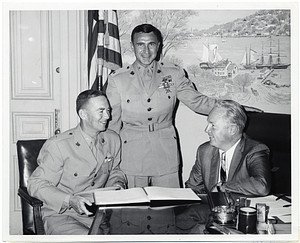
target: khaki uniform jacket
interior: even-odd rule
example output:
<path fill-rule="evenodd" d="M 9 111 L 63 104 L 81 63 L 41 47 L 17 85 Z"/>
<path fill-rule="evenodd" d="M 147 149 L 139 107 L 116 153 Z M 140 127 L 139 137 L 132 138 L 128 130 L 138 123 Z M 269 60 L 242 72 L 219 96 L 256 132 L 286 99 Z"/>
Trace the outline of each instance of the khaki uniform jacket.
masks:
<path fill-rule="evenodd" d="M 121 168 L 126 174 L 144 176 L 158 176 L 177 172 L 179 168 L 179 160 L 177 140 L 177 136 L 173 125 L 174 111 L 177 99 L 182 102 L 195 112 L 207 115 L 214 105 L 216 100 L 207 97 L 196 90 L 192 82 L 186 78 L 183 69 L 173 64 L 161 62 L 154 62 L 152 78 L 152 84 L 149 90 L 145 89 L 138 71 L 136 63 L 118 70 L 113 73 L 109 76 L 107 90 L 106 92 L 112 108 L 112 119 L 109 124 L 109 128 L 120 134 L 122 142 L 122 159 Z"/>
<path fill-rule="evenodd" d="M 248 195 L 265 196 L 270 192 L 271 186 L 271 172 L 269 158 L 269 148 L 264 144 L 251 139 L 244 135 L 238 144 L 234 152 L 230 166 L 227 181 L 224 188 L 232 192 Z M 210 145 L 211 143 L 207 142 L 199 146 L 196 156 L 196 161 L 191 171 L 189 178 L 185 184 L 188 187 L 199 193 L 203 193 L 203 190 L 210 191 L 217 184 L 220 171 L 220 162 L 219 149 Z"/>
<path fill-rule="evenodd" d="M 98 163 L 95 158 L 85 139 L 82 135 L 79 124 L 77 127 L 60 134 L 54 136 L 47 140 L 40 151 L 37 161 L 39 165 L 29 178 L 28 183 L 28 190 L 29 194 L 43 201 L 44 205 L 42 209 L 43 216 L 60 213 L 65 197 L 68 195 L 97 188 L 112 186 L 118 184 L 118 182 L 122 184 L 126 182 L 124 173 L 119 169 L 120 157 L 120 137 L 113 131 L 109 130 L 100 133 L 98 144 Z"/>

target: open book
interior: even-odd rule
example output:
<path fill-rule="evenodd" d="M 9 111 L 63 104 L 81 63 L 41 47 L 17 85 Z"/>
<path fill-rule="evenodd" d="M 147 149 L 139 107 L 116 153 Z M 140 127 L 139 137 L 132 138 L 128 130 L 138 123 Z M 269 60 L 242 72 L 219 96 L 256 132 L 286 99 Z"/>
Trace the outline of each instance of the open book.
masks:
<path fill-rule="evenodd" d="M 107 191 L 120 190 L 120 187 L 118 186 L 110 186 L 112 187 L 107 187 L 94 189 L 81 192 L 79 192 L 73 195 L 77 196 L 81 196 L 88 199 L 89 200 L 93 203 L 94 203 L 94 193 L 97 191 Z"/>
<path fill-rule="evenodd" d="M 132 188 L 123 190 L 105 191 L 94 191 L 94 200 L 96 205 L 100 205 L 102 207 L 116 207 L 143 206 L 152 207 L 173 206 L 187 204 L 198 203 L 202 200 L 189 188 L 170 188 L 160 187 L 150 186 L 152 187 L 136 188 Z"/>

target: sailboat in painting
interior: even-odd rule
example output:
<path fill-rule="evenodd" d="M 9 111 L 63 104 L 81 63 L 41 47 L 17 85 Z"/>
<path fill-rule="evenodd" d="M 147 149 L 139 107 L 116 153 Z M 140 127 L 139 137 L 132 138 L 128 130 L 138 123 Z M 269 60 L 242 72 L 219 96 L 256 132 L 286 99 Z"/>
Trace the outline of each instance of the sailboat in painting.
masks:
<path fill-rule="evenodd" d="M 281 58 L 283 57 L 280 53 L 280 47 L 279 38 L 278 41 L 278 48 L 277 53 L 274 53 L 271 48 L 275 46 L 272 46 L 271 38 L 270 36 L 270 41 L 269 52 L 267 55 L 267 61 L 265 61 L 263 51 L 263 44 L 262 47 L 262 52 L 260 60 L 260 63 L 256 64 L 256 68 L 261 69 L 265 67 L 269 68 L 270 69 L 286 69 L 292 64 L 282 63 Z M 274 60 L 274 56 L 276 56 L 275 61 Z"/>
<path fill-rule="evenodd" d="M 255 59 L 255 55 L 257 52 L 252 49 L 250 44 L 250 46 L 249 49 L 246 48 L 243 58 L 241 62 L 241 65 L 246 69 L 255 69 L 256 67 L 255 62 L 256 62 L 260 59 L 256 58 Z"/>
<path fill-rule="evenodd" d="M 201 60 L 200 64 L 200 68 L 205 69 L 210 69 L 214 68 L 214 64 L 215 64 L 222 60 L 222 56 L 219 54 L 218 49 L 218 45 L 216 44 L 207 44 L 207 45 L 203 43 L 203 51 Z"/>

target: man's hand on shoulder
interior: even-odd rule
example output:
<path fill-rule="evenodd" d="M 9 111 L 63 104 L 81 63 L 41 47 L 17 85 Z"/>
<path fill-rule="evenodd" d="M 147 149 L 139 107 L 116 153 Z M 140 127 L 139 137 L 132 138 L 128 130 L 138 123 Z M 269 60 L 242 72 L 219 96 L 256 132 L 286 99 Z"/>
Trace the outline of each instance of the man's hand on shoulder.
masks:
<path fill-rule="evenodd" d="M 90 215 L 94 214 L 92 212 L 88 211 L 85 205 L 86 204 L 90 206 L 92 206 L 92 202 L 89 200 L 83 197 L 79 196 L 71 196 L 70 199 L 69 203 L 70 207 L 74 209 L 78 214 L 82 215 L 83 214 Z"/>

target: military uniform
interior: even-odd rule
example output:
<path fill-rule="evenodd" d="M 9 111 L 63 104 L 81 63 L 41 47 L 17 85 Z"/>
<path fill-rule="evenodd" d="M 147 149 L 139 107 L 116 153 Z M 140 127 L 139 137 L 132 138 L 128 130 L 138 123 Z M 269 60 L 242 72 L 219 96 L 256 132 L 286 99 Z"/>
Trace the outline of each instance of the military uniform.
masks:
<path fill-rule="evenodd" d="M 120 134 L 122 142 L 122 161 L 120 165 L 121 169 L 128 175 L 141 176 L 160 176 L 178 172 L 179 168 L 179 158 L 177 140 L 177 136 L 173 125 L 174 109 L 178 98 L 181 101 L 191 109 L 196 112 L 204 114 L 208 114 L 215 104 L 216 100 L 207 97 L 196 90 L 192 82 L 186 78 L 183 69 L 171 63 L 159 62 L 154 61 L 153 63 L 150 86 L 144 79 L 140 73 L 137 62 L 131 65 L 118 70 L 113 73 L 109 76 L 107 90 L 106 92 L 112 108 L 112 119 L 109 123 L 109 128 Z"/>
<path fill-rule="evenodd" d="M 77 127 L 52 137 L 46 141 L 39 154 L 37 161 L 39 165 L 29 178 L 28 183 L 28 191 L 30 195 L 43 201 L 42 213 L 46 231 L 47 234 L 86 234 L 92 222 L 93 218 L 85 215 L 78 215 L 74 209 L 65 207 L 66 198 L 77 193 L 98 188 L 126 184 L 125 175 L 119 168 L 120 158 L 120 138 L 114 131 L 108 130 L 99 134 L 97 144 L 98 148 L 97 159 L 93 154 L 83 135 L 82 131 L 79 125 Z M 86 229 L 81 230 L 82 223 L 86 225 Z"/>

